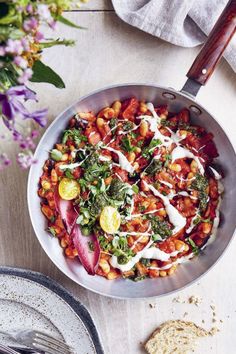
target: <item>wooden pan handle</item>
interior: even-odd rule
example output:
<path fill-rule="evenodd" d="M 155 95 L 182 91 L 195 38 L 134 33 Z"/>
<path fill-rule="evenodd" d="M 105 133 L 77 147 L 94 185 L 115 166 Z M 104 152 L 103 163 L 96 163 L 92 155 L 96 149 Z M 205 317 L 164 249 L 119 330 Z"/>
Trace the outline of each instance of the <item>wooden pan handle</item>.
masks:
<path fill-rule="evenodd" d="M 208 80 L 212 74 L 217 64 L 235 32 L 236 32 L 236 0 L 230 0 L 226 6 L 224 10 L 208 37 L 205 43 L 189 71 L 187 74 L 187 77 L 197 82 L 201 85 L 205 85 Z"/>

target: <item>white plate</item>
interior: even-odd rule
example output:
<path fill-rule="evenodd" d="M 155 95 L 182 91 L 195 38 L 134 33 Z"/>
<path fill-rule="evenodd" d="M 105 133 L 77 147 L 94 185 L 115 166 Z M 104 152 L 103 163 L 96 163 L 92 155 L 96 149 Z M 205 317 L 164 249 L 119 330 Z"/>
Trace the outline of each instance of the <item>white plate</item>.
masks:
<path fill-rule="evenodd" d="M 102 354 L 103 352 L 96 330 L 88 311 L 63 288 L 49 278 L 38 273 L 22 270 L 2 267 L 0 270 L 0 331 L 8 331 L 16 329 L 33 329 L 43 331 L 59 339 L 63 339 L 66 343 L 74 348 L 73 354 Z M 0 341 L 4 344 L 13 344 L 2 334 L 0 334 Z"/>

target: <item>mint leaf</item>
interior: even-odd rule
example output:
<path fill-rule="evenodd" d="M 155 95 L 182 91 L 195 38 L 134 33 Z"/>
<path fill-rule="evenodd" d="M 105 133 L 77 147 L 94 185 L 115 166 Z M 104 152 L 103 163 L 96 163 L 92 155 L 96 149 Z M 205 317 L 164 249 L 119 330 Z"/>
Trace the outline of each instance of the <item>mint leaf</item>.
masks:
<path fill-rule="evenodd" d="M 42 82 L 49 83 L 53 85 L 58 88 L 65 88 L 65 85 L 63 81 L 57 73 L 52 70 L 49 66 L 47 66 L 39 60 L 36 60 L 32 68 L 33 72 L 33 75 L 30 80 L 32 82 Z"/>

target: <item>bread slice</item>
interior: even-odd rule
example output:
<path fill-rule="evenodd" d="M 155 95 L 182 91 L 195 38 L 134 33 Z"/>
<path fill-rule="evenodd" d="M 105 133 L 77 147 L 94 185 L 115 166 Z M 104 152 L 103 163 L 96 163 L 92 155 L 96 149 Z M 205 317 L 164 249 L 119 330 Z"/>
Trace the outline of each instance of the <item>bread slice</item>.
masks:
<path fill-rule="evenodd" d="M 145 348 L 148 354 L 184 354 L 188 353 L 194 349 L 197 338 L 209 336 L 214 334 L 215 330 L 213 329 L 208 331 L 198 326 L 192 322 L 188 322 L 180 320 L 175 320 L 171 321 L 168 321 L 164 323 L 157 328 L 146 343 Z"/>

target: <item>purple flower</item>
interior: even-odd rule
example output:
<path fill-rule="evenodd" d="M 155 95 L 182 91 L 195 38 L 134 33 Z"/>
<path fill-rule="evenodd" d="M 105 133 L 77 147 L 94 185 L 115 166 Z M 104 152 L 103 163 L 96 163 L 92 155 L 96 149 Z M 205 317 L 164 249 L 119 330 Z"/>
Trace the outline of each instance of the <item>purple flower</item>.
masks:
<path fill-rule="evenodd" d="M 36 100 L 36 96 L 34 92 L 23 86 L 19 86 L 13 87 L 8 90 L 4 93 L 0 93 L 0 104 L 2 107 L 2 113 L 4 117 L 4 122 L 7 127 L 12 131 L 14 128 L 15 117 L 19 117 L 23 119 L 32 119 L 42 126 L 45 126 L 47 122 L 46 117 L 47 109 L 40 110 L 33 112 L 29 112 L 23 104 L 22 101 L 32 100 Z"/>
<path fill-rule="evenodd" d="M 5 167 L 9 166 L 11 163 L 11 161 L 5 153 L 1 153 L 0 156 L 0 170 L 1 170 Z"/>
<path fill-rule="evenodd" d="M 30 14 L 34 13 L 33 12 L 33 8 L 32 4 L 28 4 L 25 9 L 26 9 L 26 13 L 27 12 Z"/>
<path fill-rule="evenodd" d="M 4 56 L 6 52 L 5 49 L 5 47 L 4 46 L 0 46 L 0 56 Z"/>
<path fill-rule="evenodd" d="M 43 38 L 44 40 L 44 36 L 42 32 L 38 31 L 37 31 L 34 38 L 36 42 L 40 42 Z"/>
<path fill-rule="evenodd" d="M 26 68 L 23 72 L 23 74 L 18 78 L 18 82 L 21 84 L 25 84 L 32 76 L 33 72 L 31 68 Z"/>
<path fill-rule="evenodd" d="M 21 44 L 25 52 L 26 51 L 30 51 L 30 45 L 29 40 L 23 37 L 21 40 Z"/>
<path fill-rule="evenodd" d="M 22 41 L 20 40 L 16 40 L 8 39 L 7 44 L 5 48 L 5 50 L 7 53 L 21 55 L 24 49 L 22 43 Z"/>
<path fill-rule="evenodd" d="M 27 60 L 26 60 L 20 56 L 16 56 L 13 61 L 17 66 L 23 69 L 26 69 L 28 64 Z"/>
<path fill-rule="evenodd" d="M 40 4 L 37 6 L 37 10 L 38 14 L 42 21 L 43 20 L 47 22 L 51 20 L 52 18 L 48 5 L 44 4 Z"/>
<path fill-rule="evenodd" d="M 17 157 L 17 161 L 22 168 L 25 169 L 29 168 L 31 165 L 37 163 L 37 160 L 35 160 L 31 151 L 27 151 L 29 152 L 22 152 L 18 153 Z"/>
<path fill-rule="evenodd" d="M 31 17 L 31 18 L 24 21 L 23 26 L 24 30 L 28 32 L 33 31 L 31 30 L 36 30 L 39 24 L 37 19 L 35 17 Z"/>

